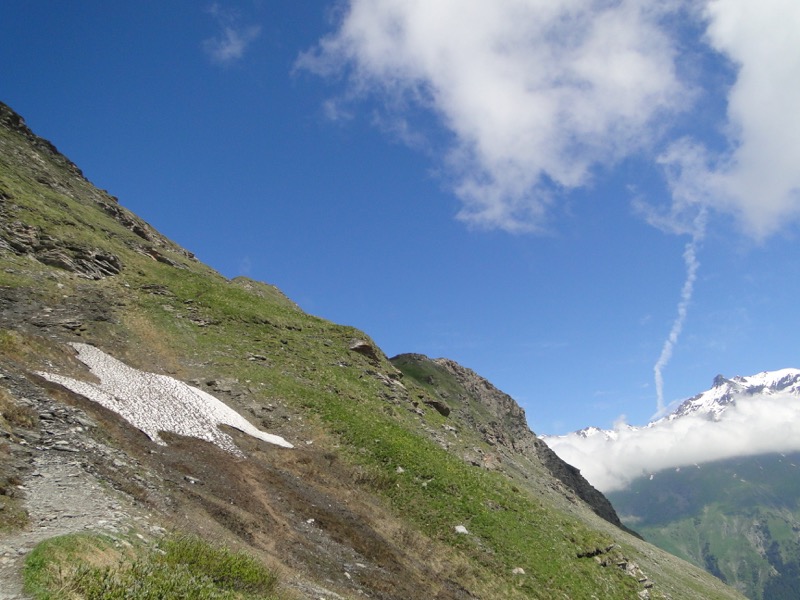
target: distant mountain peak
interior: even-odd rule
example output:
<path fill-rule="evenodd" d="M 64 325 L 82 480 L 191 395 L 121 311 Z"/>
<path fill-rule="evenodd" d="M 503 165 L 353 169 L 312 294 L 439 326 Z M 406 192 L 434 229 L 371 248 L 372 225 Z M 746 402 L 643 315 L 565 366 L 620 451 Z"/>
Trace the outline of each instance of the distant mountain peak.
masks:
<path fill-rule="evenodd" d="M 750 376 L 735 376 L 729 379 L 720 374 L 715 376 L 709 389 L 681 402 L 673 412 L 642 427 L 633 426 L 624 423 L 611 429 L 602 429 L 595 426 L 589 426 L 569 434 L 556 436 L 543 435 L 539 437 L 545 440 L 575 436 L 586 439 L 600 437 L 613 441 L 618 439 L 620 432 L 653 428 L 660 424 L 691 415 L 705 418 L 711 421 L 718 421 L 729 407 L 735 405 L 738 399 L 752 397 L 756 395 L 769 396 L 780 394 L 788 394 L 800 397 L 800 369 L 787 368 L 774 371 L 766 371 Z"/>
<path fill-rule="evenodd" d="M 788 393 L 800 396 L 800 370 L 788 368 L 774 371 L 766 371 L 750 376 L 738 376 L 728 379 L 721 375 L 717 375 L 714 379 L 711 388 L 682 402 L 666 419 L 673 420 L 691 414 L 701 415 L 705 414 L 710 420 L 717 420 L 730 404 L 735 404 L 737 398 L 752 396 L 758 394 L 769 396 L 781 393 Z"/>

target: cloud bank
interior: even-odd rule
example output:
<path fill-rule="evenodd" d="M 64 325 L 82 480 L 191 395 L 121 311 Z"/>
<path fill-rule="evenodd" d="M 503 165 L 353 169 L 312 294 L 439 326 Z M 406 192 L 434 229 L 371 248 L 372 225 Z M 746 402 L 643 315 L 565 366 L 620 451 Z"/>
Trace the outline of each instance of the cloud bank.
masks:
<path fill-rule="evenodd" d="M 603 492 L 608 492 L 626 487 L 635 478 L 656 473 L 661 470 L 704 463 L 739 456 L 757 455 L 766 453 L 800 451 L 800 398 L 789 393 L 737 399 L 736 405 L 730 406 L 721 415 L 718 421 L 710 420 L 707 416 L 689 415 L 669 421 L 665 420 L 646 428 L 632 429 L 622 424 L 615 432 L 616 439 L 607 439 L 601 432 L 586 438 L 574 433 L 561 437 L 548 437 L 544 440 L 561 458 L 580 469 L 589 482 Z"/>
<path fill-rule="evenodd" d="M 735 216 L 747 234 L 763 239 L 800 211 L 800 110 L 800 37 L 800 5 L 794 0 L 709 0 L 702 2 L 639 0 L 507 0 L 487 3 L 480 0 L 349 0 L 336 30 L 299 58 L 298 65 L 321 74 L 346 75 L 350 97 L 376 97 L 401 123 L 421 107 L 452 135 L 445 163 L 462 206 L 459 217 L 468 223 L 513 231 L 541 229 L 563 193 L 589 185 L 595 172 L 633 154 L 654 156 L 669 178 L 673 205 L 665 211 L 673 217 L 698 204 Z M 686 67 L 684 34 L 705 29 L 704 42 L 718 62 L 733 65 L 736 80 L 727 92 L 727 114 L 717 115 L 726 140 L 724 148 L 711 149 L 692 137 L 669 139 L 675 116 L 691 109 L 705 82 L 716 79 Z"/>

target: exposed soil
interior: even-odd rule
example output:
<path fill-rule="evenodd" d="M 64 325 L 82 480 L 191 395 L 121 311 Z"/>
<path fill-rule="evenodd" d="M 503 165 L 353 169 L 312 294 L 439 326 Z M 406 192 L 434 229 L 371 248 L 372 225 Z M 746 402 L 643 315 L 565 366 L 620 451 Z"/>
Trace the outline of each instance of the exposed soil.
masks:
<path fill-rule="evenodd" d="M 167 446 L 159 446 L 113 412 L 63 388 L 25 372 L 9 361 L 0 364 L 1 384 L 10 395 L 36 412 L 38 423 L 35 427 L 15 429 L 5 440 L 15 459 L 4 466 L 15 470 L 21 483 L 16 492 L 23 496 L 30 523 L 21 531 L 0 536 L 0 600 L 22 599 L 21 570 L 25 555 L 39 542 L 52 536 L 88 531 L 116 534 L 154 536 L 168 528 L 193 531 L 216 542 L 253 551 L 281 573 L 281 578 L 298 596 L 315 600 L 362 597 L 387 599 L 421 597 L 459 600 L 473 597 L 450 578 L 455 568 L 438 559 L 437 543 L 396 520 L 378 499 L 365 491 L 357 472 L 339 460 L 331 442 L 314 425 L 297 418 L 278 418 L 278 432 L 297 444 L 297 449 L 287 449 L 268 444 L 231 428 L 225 428 L 247 457 L 243 459 L 201 440 L 163 433 Z M 287 407 L 278 405 L 272 413 L 286 413 Z"/>

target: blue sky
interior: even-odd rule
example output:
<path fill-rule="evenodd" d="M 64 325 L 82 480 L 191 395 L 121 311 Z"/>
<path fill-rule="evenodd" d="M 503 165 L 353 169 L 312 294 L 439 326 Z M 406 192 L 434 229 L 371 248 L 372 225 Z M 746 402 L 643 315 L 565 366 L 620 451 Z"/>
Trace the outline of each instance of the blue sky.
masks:
<path fill-rule="evenodd" d="M 590 425 L 608 427 L 623 415 L 632 424 L 646 423 L 658 407 L 705 390 L 718 372 L 729 376 L 799 366 L 800 284 L 796 219 L 800 205 L 800 8 L 794 0 L 647 1 L 643 0 L 527 2 L 399 1 L 301 2 L 290 1 L 83 3 L 5 1 L 0 8 L 0 97 L 83 169 L 89 180 L 119 197 L 120 202 L 228 277 L 244 275 L 276 284 L 310 313 L 366 330 L 390 356 L 407 351 L 452 358 L 480 373 L 522 403 L 535 432 L 557 434 Z"/>

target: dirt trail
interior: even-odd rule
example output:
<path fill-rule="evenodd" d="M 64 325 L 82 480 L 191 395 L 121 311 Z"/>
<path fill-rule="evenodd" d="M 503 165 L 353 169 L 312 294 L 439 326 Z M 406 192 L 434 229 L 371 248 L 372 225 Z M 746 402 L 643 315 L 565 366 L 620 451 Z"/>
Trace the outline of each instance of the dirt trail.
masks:
<path fill-rule="evenodd" d="M 2 364 L 2 387 L 20 406 L 27 407 L 36 417 L 34 427 L 14 428 L 13 433 L 5 432 L 4 442 L 10 462 L 6 468 L 14 471 L 17 479 L 22 481 L 20 490 L 30 522 L 23 530 L 10 533 L 0 533 L 0 600 L 27 600 L 28 596 L 23 594 L 21 573 L 25 557 L 40 542 L 51 537 L 72 533 L 95 531 L 112 534 L 126 534 L 132 529 L 146 534 L 156 533 L 159 528 L 151 524 L 146 509 L 126 494 L 116 490 L 97 468 L 98 462 L 106 463 L 121 472 L 133 473 L 130 456 L 95 439 L 88 433 L 100 429 L 98 422 L 78 407 L 56 401 L 12 365 Z"/>
<path fill-rule="evenodd" d="M 51 450 L 43 452 L 34 458 L 32 471 L 23 482 L 23 490 L 26 497 L 25 506 L 30 516 L 30 523 L 25 530 L 8 535 L 0 535 L 0 600 L 26 600 L 30 598 L 22 592 L 21 570 L 25 557 L 36 544 L 50 537 L 86 531 L 94 531 L 114 534 L 127 531 L 130 526 L 145 529 L 147 516 L 139 512 L 120 494 L 104 486 L 92 475 L 83 469 L 72 453 Z"/>

